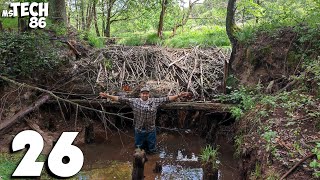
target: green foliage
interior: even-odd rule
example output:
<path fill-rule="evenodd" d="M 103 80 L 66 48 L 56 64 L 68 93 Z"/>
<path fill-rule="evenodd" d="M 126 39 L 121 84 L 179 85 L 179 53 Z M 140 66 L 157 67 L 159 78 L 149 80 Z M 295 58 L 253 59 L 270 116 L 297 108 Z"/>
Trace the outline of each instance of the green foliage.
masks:
<path fill-rule="evenodd" d="M 233 106 L 234 107 L 231 107 L 230 111 L 233 118 L 235 118 L 235 120 L 239 120 L 242 116 L 243 114 L 243 110 L 241 108 Z"/>
<path fill-rule="evenodd" d="M 53 46 L 48 37 L 42 34 L 28 33 L 16 34 L 18 33 L 2 33 L 0 36 L 0 71 L 3 75 L 14 76 L 30 76 L 35 73 L 43 71 L 47 71 L 56 67 L 59 62 L 56 58 L 57 58 L 55 51 L 52 51 Z"/>
<path fill-rule="evenodd" d="M 46 22 L 47 24 L 45 28 L 45 29 L 49 29 L 53 31 L 56 35 L 61 36 L 67 35 L 67 29 L 65 25 L 61 24 L 54 23 L 48 18 L 46 18 Z"/>
<path fill-rule="evenodd" d="M 198 46 L 203 47 L 208 47 L 212 46 L 217 47 L 223 47 L 230 46 L 230 43 L 225 31 L 225 28 L 221 26 L 211 26 L 209 27 L 202 27 L 198 29 L 194 30 L 187 30 L 169 39 L 166 39 L 164 44 L 169 47 L 175 47 L 179 48 L 188 47 Z"/>
<path fill-rule="evenodd" d="M 261 5 L 256 4 L 253 0 L 246 0 L 240 1 L 237 5 L 237 15 L 236 19 L 241 19 L 241 23 L 242 27 L 241 31 L 236 32 L 237 39 L 241 42 L 249 42 L 253 40 L 258 33 L 266 32 L 272 35 L 277 29 L 285 27 L 301 27 L 306 26 L 312 29 L 319 26 L 320 17 L 319 4 L 317 1 L 313 0 L 300 0 L 302 1 L 290 0 L 264 1 L 259 4 Z M 306 33 L 305 30 L 301 31 L 307 36 L 311 33 Z"/>
<path fill-rule="evenodd" d="M 203 47 L 212 47 L 210 46 L 219 47 L 229 47 L 230 43 L 223 27 L 219 26 L 212 26 L 210 27 L 203 27 L 196 30 L 188 30 L 181 32 L 173 37 L 169 37 L 172 33 L 171 31 L 167 31 L 163 32 L 164 36 L 163 39 L 158 38 L 156 32 L 152 31 L 147 33 L 143 32 L 139 32 L 122 34 L 121 40 L 116 43 L 126 45 L 132 46 L 145 45 L 164 45 L 168 47 L 182 48 L 198 46 Z"/>
<path fill-rule="evenodd" d="M 313 167 L 313 176 L 317 178 L 320 178 L 320 143 L 317 143 L 316 148 L 315 146 L 312 150 L 312 154 L 313 152 L 316 156 L 316 160 L 315 158 L 309 165 L 312 169 Z"/>
<path fill-rule="evenodd" d="M 208 145 L 203 149 L 201 151 L 201 156 L 200 154 L 201 160 L 202 163 L 206 163 L 208 162 L 212 163 L 213 167 L 213 170 L 218 168 L 218 162 L 217 164 L 218 156 L 218 148 L 214 148 L 210 145 Z"/>
<path fill-rule="evenodd" d="M 2 23 L 4 29 L 11 29 L 13 30 L 18 29 L 18 19 L 17 17 L 13 18 L 5 18 L 0 16 L 0 20 Z M 1 11 L 0 11 L 1 14 L 3 12 Z"/>
<path fill-rule="evenodd" d="M 95 35 L 91 33 L 89 33 L 88 36 L 88 41 L 91 46 L 98 48 L 103 48 L 105 45 L 105 39 L 103 38 L 98 37 Z"/>
<path fill-rule="evenodd" d="M 273 153 L 271 154 L 275 154 L 276 148 L 274 144 L 276 142 L 274 142 L 277 135 L 278 134 L 274 131 L 270 130 L 262 134 L 263 139 L 265 139 L 267 143 L 266 147 L 266 151 L 271 152 Z"/>
<path fill-rule="evenodd" d="M 235 152 L 234 156 L 236 157 L 240 157 L 241 153 L 241 148 L 243 144 L 244 139 L 243 135 L 237 135 L 235 138 Z"/>
<path fill-rule="evenodd" d="M 256 161 L 255 168 L 254 172 L 251 173 L 251 175 L 250 179 L 257 179 L 261 178 L 261 164 L 257 162 Z"/>

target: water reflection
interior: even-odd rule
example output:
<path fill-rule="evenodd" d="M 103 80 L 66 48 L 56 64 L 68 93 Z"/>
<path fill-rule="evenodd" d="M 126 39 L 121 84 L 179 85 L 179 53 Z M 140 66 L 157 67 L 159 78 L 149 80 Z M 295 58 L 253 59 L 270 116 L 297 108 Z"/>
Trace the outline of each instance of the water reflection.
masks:
<path fill-rule="evenodd" d="M 161 175 L 160 177 L 158 176 L 154 179 L 159 180 L 187 180 L 185 179 L 192 180 L 198 180 L 202 179 L 203 175 L 203 171 L 202 168 L 183 168 L 182 166 L 178 165 L 177 166 L 173 165 L 167 165 L 163 166 Z"/>

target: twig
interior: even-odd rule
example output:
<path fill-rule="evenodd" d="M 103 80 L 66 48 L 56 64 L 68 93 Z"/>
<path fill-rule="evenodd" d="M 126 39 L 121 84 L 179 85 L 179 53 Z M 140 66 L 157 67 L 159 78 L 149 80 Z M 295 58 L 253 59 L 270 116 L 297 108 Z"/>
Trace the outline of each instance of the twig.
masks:
<path fill-rule="evenodd" d="M 309 154 L 309 155 L 305 157 L 297 163 L 288 171 L 279 179 L 282 180 L 284 179 L 294 170 L 301 164 L 308 159 L 313 157 L 314 156 L 316 155 L 314 154 Z"/>

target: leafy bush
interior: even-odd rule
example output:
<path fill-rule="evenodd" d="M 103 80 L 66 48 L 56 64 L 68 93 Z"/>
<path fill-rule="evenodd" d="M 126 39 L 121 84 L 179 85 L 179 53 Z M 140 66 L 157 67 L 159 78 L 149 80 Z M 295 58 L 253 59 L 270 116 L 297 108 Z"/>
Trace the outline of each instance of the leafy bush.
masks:
<path fill-rule="evenodd" d="M 52 69 L 58 64 L 56 52 L 52 50 L 52 43 L 50 42 L 48 37 L 42 34 L 38 35 L 31 33 L 24 33 L 20 34 L 14 33 L 2 33 L 0 36 L 0 70 L 1 74 L 9 76 L 31 76 L 31 75 L 41 71 Z"/>
<path fill-rule="evenodd" d="M 320 178 L 320 143 L 317 143 L 316 147 L 313 148 L 312 153 L 314 153 L 316 155 L 316 159 L 313 160 L 309 165 L 312 169 L 313 167 L 314 172 L 313 173 L 314 177 L 319 178 Z"/>

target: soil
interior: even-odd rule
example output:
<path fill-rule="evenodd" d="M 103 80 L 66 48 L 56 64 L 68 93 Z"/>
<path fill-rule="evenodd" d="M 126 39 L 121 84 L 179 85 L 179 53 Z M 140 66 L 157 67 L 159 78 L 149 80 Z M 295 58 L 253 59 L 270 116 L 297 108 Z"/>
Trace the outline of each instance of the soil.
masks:
<path fill-rule="evenodd" d="M 237 129 L 235 141 L 238 141 L 238 151 L 240 158 L 240 166 L 242 170 L 244 179 L 265 179 L 270 178 L 278 179 L 303 158 L 309 155 L 316 144 L 320 140 L 319 125 L 319 117 L 309 117 L 306 112 L 319 112 L 320 99 L 311 93 L 306 93 L 299 96 L 307 96 L 315 102 L 311 106 L 306 105 L 296 108 L 292 113 L 284 107 L 269 108 L 264 105 L 259 104 L 243 116 L 235 125 Z M 241 85 L 256 87 L 259 83 L 264 91 L 271 93 L 275 93 L 282 89 L 290 82 L 290 75 L 299 74 L 301 59 L 295 58 L 296 47 L 298 36 L 291 28 L 285 28 L 278 31 L 278 33 L 272 36 L 266 33 L 259 34 L 253 42 L 245 44 L 240 44 L 237 48 L 237 54 L 233 65 L 232 66 L 236 79 L 238 79 Z M 297 167 L 286 179 L 313 179 L 312 170 L 308 165 L 314 158 L 310 158 Z M 258 115 L 262 111 L 266 111 L 268 116 L 262 118 Z M 299 87 L 299 84 L 291 87 L 288 91 Z"/>
<path fill-rule="evenodd" d="M 288 77 L 293 74 L 299 62 L 298 60 L 293 57 L 294 53 L 293 49 L 294 49 L 293 43 L 297 40 L 297 34 L 290 28 L 279 30 L 276 36 L 271 36 L 267 33 L 258 34 L 252 43 L 240 44 L 237 48 L 237 52 L 236 57 L 232 65 L 232 69 L 234 74 L 241 84 L 249 86 L 254 86 L 260 83 L 266 88 L 271 81 L 276 81 L 275 85 L 272 91 L 275 92 L 286 85 L 287 81 L 283 77 L 289 78 Z"/>

